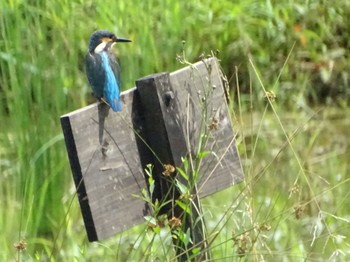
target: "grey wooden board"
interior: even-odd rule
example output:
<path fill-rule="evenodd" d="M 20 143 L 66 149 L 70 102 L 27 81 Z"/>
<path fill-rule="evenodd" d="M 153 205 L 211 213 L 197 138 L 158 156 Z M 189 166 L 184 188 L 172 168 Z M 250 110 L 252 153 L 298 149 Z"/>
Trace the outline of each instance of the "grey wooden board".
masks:
<path fill-rule="evenodd" d="M 160 90 L 158 90 L 159 99 L 163 100 L 167 93 L 172 92 L 175 101 L 167 105 L 166 102 L 160 103 L 167 132 L 171 150 L 176 157 L 175 162 L 176 166 L 181 166 L 181 156 L 191 155 L 194 160 L 197 152 L 201 134 L 207 134 L 208 138 L 201 152 L 211 152 L 200 161 L 199 170 L 199 180 L 197 192 L 201 198 L 219 191 L 243 180 L 243 175 L 235 143 L 235 134 L 233 130 L 227 104 L 225 97 L 225 92 L 218 63 L 215 58 L 211 58 L 170 74 L 170 85 L 160 85 Z M 183 147 L 179 147 L 179 140 L 183 135 L 187 143 L 187 148 L 184 152 Z M 217 122 L 217 128 L 209 128 L 213 122 L 215 118 Z M 177 130 L 180 125 L 182 132 Z"/>
<path fill-rule="evenodd" d="M 143 123 L 151 118 L 163 117 L 165 124 L 171 149 L 176 156 L 175 164 L 179 166 L 182 155 L 188 155 L 189 151 L 195 152 L 199 136 L 205 126 L 209 125 L 213 115 L 219 120 L 217 130 L 210 131 L 208 140 L 205 147 L 207 151 L 216 152 L 205 157 L 201 164 L 200 184 L 198 188 L 201 198 L 241 181 L 243 177 L 234 141 L 234 133 L 231 126 L 219 69 L 216 59 L 210 59 L 206 61 L 212 68 L 210 78 L 204 63 L 200 62 L 170 74 L 170 86 L 165 86 L 159 91 L 160 99 L 164 99 L 163 94 L 171 89 L 176 103 L 161 103 L 162 116 L 145 116 L 140 101 L 139 92 L 134 88 L 122 93 L 123 111 L 116 114 L 103 104 L 97 103 L 65 115 L 60 118 L 65 138 L 67 150 L 82 212 L 89 240 L 92 241 L 105 239 L 144 221 L 143 215 L 149 214 L 149 207 L 141 200 L 131 195 L 140 193 L 142 189 L 147 188 L 143 172 L 144 166 L 154 160 L 144 143 L 148 143 L 143 130 Z M 202 110 L 202 99 L 205 89 L 214 87 L 206 99 L 213 102 L 207 105 L 207 117 L 203 118 Z M 189 139 L 189 150 L 176 146 L 179 141 L 179 135 L 182 142 L 184 137 Z M 135 129 L 145 140 L 141 141 L 135 133 Z"/>
<path fill-rule="evenodd" d="M 84 108 L 62 116 L 61 121 L 74 180 L 77 188 L 78 196 L 89 240 L 94 241 L 104 239 L 144 221 L 143 215 L 148 214 L 148 208 L 143 201 L 130 194 L 141 194 L 141 189 L 147 189 L 139 156 L 134 129 L 138 129 L 138 118 L 135 88 L 122 94 L 123 112 L 115 113 L 106 105 L 96 103 Z"/>

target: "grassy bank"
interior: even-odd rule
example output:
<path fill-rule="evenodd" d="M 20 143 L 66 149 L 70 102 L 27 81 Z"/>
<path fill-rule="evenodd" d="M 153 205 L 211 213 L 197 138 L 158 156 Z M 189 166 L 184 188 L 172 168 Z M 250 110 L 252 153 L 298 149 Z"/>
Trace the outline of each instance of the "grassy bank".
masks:
<path fill-rule="evenodd" d="M 230 260 L 232 255 L 238 260 L 239 246 L 244 259 L 258 261 L 264 257 L 270 261 L 274 258 L 289 257 L 290 261 L 299 261 L 300 257 L 318 260 L 338 255 L 342 259 L 349 255 L 349 241 L 343 237 L 349 235 L 349 201 L 348 192 L 350 167 L 347 160 L 350 159 L 348 135 L 349 125 L 349 59 L 350 37 L 347 27 L 350 23 L 350 4 L 344 0 L 334 4 L 330 1 L 282 1 L 278 3 L 271 1 L 191 1 L 187 3 L 168 1 L 26 1 L 15 0 L 0 2 L 0 172 L 1 176 L 0 201 L 0 260 L 6 261 L 19 259 L 13 244 L 25 239 L 27 246 L 20 259 L 44 261 L 51 257 L 53 261 L 73 260 L 92 261 L 102 257 L 111 261 L 124 256 L 136 260 L 143 256 L 142 249 L 138 251 L 133 246 L 142 228 L 132 229 L 129 236 L 123 235 L 102 243 L 88 244 L 74 190 L 63 138 L 59 124 L 59 116 L 91 103 L 90 90 L 84 75 L 83 62 L 89 36 L 94 29 L 105 28 L 134 41 L 130 44 L 117 46 L 122 66 L 123 89 L 132 87 L 136 79 L 155 72 L 170 71 L 182 67 L 175 59 L 184 45 L 188 60 L 196 61 L 201 54 L 216 50 L 231 84 L 233 97 L 232 110 L 236 117 L 235 127 L 239 134 L 238 145 L 246 177 L 245 183 L 205 200 L 209 227 L 217 224 L 219 217 L 224 215 L 227 221 L 212 249 L 217 258 Z M 259 79 L 267 90 L 275 92 L 277 99 L 270 106 Z M 166 257 L 166 252 L 156 248 L 155 256 Z M 225 213 L 230 208 L 236 212 L 231 216 Z M 145 235 L 143 246 L 148 243 Z"/>

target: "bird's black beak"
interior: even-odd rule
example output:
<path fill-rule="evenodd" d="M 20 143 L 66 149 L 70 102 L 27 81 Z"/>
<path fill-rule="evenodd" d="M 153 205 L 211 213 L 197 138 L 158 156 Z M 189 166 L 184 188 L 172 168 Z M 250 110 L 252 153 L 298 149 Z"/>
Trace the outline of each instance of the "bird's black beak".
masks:
<path fill-rule="evenodd" d="M 117 42 L 133 42 L 131 40 L 123 38 L 118 38 L 114 41 Z"/>

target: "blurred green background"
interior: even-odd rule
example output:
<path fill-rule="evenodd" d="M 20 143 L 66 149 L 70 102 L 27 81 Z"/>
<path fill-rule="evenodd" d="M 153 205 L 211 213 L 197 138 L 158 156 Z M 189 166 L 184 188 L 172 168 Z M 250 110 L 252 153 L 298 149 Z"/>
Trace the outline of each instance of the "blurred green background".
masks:
<path fill-rule="evenodd" d="M 107 29 L 134 41 L 130 44 L 116 46 L 122 69 L 122 89 L 134 87 L 134 81 L 149 74 L 174 70 L 182 67 L 175 57 L 184 50 L 189 61 L 198 61 L 203 54 L 216 53 L 229 80 L 233 101 L 231 105 L 235 116 L 235 128 L 239 134 L 237 143 L 246 177 L 246 183 L 204 201 L 209 211 L 222 199 L 238 199 L 237 194 L 245 196 L 236 209 L 235 220 L 230 215 L 217 245 L 222 248 L 214 252 L 217 258 L 237 256 L 236 236 L 247 236 L 241 232 L 251 232 L 247 241 L 246 255 L 242 259 L 259 261 L 263 257 L 269 261 L 298 261 L 309 258 L 318 261 L 335 258 L 345 261 L 350 256 L 349 241 L 350 200 L 348 190 L 350 169 L 347 162 L 350 158 L 348 133 L 350 126 L 349 112 L 350 36 L 350 2 L 346 0 L 334 1 L 254 1 L 250 0 L 194 1 L 150 1 L 6 0 L 0 2 L 0 191 L 0 260 L 5 261 L 20 259 L 27 261 L 61 261 L 95 261 L 103 256 L 106 261 L 117 261 L 115 249 L 132 249 L 128 240 L 88 244 L 84 230 L 59 121 L 60 116 L 93 102 L 84 72 L 84 59 L 90 34 L 97 29 Z M 266 89 L 277 95 L 274 112 L 267 103 L 259 79 L 263 82 Z M 27 250 L 19 253 L 13 246 L 24 238 L 27 243 Z M 273 228 L 268 232 L 257 233 L 255 224 L 266 224 Z M 215 211 L 208 224 L 215 224 L 215 216 L 223 216 L 225 212 L 224 208 Z M 286 146 L 286 136 L 293 138 L 292 143 Z M 135 249 L 135 261 L 143 257 Z M 167 260 L 166 254 L 154 255 Z"/>

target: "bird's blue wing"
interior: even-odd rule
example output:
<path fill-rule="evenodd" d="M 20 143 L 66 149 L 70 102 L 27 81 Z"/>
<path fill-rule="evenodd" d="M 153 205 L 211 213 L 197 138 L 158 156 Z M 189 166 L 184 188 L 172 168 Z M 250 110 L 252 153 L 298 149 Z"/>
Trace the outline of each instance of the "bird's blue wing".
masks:
<path fill-rule="evenodd" d="M 120 67 L 118 62 L 116 58 L 112 52 L 108 52 L 109 62 L 110 66 L 116 80 L 116 81 L 118 88 L 118 99 L 116 107 L 119 109 L 116 111 L 121 111 L 121 107 L 122 107 L 120 100 L 120 90 L 121 86 L 120 77 Z"/>
<path fill-rule="evenodd" d="M 111 53 L 109 55 L 109 62 L 114 75 L 116 79 L 117 83 L 119 87 L 121 86 L 120 79 L 120 66 L 116 57 Z"/>
<path fill-rule="evenodd" d="M 111 107 L 115 112 L 121 111 L 122 107 L 120 100 L 119 74 L 118 65 L 112 53 L 106 52 L 101 52 L 100 55 L 102 59 L 102 64 L 105 74 L 106 80 L 104 86 L 104 91 L 103 93 L 107 101 Z"/>
<path fill-rule="evenodd" d="M 91 54 L 88 52 L 85 58 L 86 73 L 89 82 L 92 87 L 94 95 L 96 98 L 101 99 L 103 95 L 103 90 L 105 85 L 106 79 L 106 75 L 104 71 L 104 69 L 102 65 L 102 57 L 98 54 Z"/>

